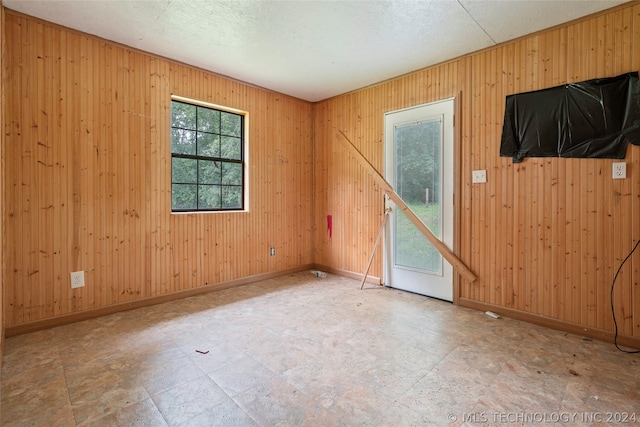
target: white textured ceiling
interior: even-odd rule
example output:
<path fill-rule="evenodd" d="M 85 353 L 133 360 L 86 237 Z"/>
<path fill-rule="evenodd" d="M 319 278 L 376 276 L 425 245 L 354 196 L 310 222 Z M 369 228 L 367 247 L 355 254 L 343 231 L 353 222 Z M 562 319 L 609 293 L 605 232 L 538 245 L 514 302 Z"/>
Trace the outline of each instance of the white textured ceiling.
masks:
<path fill-rule="evenodd" d="M 108 0 L 3 0 L 3 6 L 17 11 L 189 64 L 272 90 L 310 101 L 318 101 L 444 61 L 524 35 L 625 3 L 617 0 L 461 0 L 331 1 L 301 0 L 297 1 L 139 0 L 120 1 Z"/>

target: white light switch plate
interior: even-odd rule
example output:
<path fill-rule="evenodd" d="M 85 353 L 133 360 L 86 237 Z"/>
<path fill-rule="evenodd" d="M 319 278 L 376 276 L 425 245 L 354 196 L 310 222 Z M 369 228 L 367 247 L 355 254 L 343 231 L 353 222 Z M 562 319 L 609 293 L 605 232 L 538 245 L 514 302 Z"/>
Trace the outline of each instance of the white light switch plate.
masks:
<path fill-rule="evenodd" d="M 486 183 L 486 170 L 474 170 L 472 173 L 472 183 Z"/>

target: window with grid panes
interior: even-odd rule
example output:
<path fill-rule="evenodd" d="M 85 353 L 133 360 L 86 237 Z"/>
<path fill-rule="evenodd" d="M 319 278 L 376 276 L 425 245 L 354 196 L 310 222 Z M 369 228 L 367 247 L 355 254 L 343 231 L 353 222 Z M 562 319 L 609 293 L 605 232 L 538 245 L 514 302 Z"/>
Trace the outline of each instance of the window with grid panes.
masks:
<path fill-rule="evenodd" d="M 172 191 L 172 208 L 173 212 L 243 210 L 245 206 L 244 175 L 244 136 L 245 114 L 181 100 L 172 99 L 171 106 Z"/>

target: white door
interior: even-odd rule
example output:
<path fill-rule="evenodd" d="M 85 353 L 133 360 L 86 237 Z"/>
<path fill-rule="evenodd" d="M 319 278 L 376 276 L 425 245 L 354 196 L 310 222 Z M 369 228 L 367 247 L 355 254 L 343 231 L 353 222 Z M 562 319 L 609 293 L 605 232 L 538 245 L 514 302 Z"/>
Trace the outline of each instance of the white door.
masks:
<path fill-rule="evenodd" d="M 447 247 L 453 249 L 453 147 L 454 143 L 453 124 L 454 103 L 452 99 L 437 102 L 385 114 L 385 177 L 397 193 Z M 386 232 L 385 265 L 385 285 L 449 301 L 453 301 L 453 275 L 451 266 L 393 203 L 389 200 L 387 205 L 392 208 Z"/>

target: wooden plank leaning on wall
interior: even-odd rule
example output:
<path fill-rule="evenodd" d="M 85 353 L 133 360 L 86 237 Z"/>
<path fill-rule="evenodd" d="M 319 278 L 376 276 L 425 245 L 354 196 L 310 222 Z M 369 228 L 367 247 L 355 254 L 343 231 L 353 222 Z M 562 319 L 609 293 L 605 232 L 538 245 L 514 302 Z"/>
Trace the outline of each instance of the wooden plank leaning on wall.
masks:
<path fill-rule="evenodd" d="M 444 243 L 438 239 L 395 191 L 391 185 L 380 174 L 366 159 L 343 132 L 339 131 L 336 135 L 345 141 L 345 145 L 360 165 L 376 180 L 377 184 L 381 186 L 390 198 L 404 213 L 407 217 L 414 225 L 429 241 L 438 251 L 453 267 L 461 276 L 470 282 L 475 281 L 476 277 L 473 273 Z"/>

